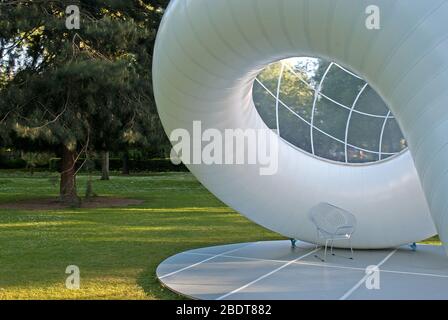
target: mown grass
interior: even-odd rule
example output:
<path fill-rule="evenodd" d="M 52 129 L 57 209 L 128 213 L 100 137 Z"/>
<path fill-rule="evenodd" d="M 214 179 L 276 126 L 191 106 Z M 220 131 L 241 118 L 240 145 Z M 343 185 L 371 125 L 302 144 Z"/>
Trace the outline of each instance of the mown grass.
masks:
<path fill-rule="evenodd" d="M 0 209 L 0 299 L 177 299 L 181 297 L 160 286 L 155 275 L 156 266 L 167 257 L 188 249 L 221 244 L 261 240 L 281 239 L 282 237 L 252 223 L 223 204 L 207 191 L 190 173 L 163 173 L 129 177 L 113 176 L 110 181 L 94 180 L 94 190 L 102 196 L 126 197 L 145 201 L 142 205 L 120 208 L 74 209 L 33 211 Z M 56 174 L 38 173 L 32 177 L 26 174 L 7 171 L 0 171 L 0 203 L 36 198 L 56 197 L 58 188 Z M 81 289 L 71 291 L 65 287 L 67 265 L 77 265 L 81 272 Z M 79 195 L 84 193 L 87 177 L 81 175 L 78 179 Z M 427 242 L 439 243 L 436 236 Z"/>
<path fill-rule="evenodd" d="M 164 173 L 133 177 L 113 176 L 110 181 L 94 180 L 94 190 L 102 196 L 127 197 L 146 201 L 141 205 L 123 208 L 69 209 L 48 211 L 0 210 L 0 299 L 176 299 L 180 297 L 160 286 L 155 275 L 156 266 L 167 257 L 187 249 L 227 243 L 274 239 L 281 237 L 254 224 L 227 207 L 202 187 L 192 175 L 187 173 Z M 58 188 L 53 174 L 39 173 L 32 177 L 22 173 L 0 172 L 0 203 L 26 199 L 56 197 Z M 65 287 L 67 265 L 77 265 L 81 272 L 81 290 L 70 290 Z M 78 178 L 79 193 L 83 194 L 88 177 L 82 176 Z"/>

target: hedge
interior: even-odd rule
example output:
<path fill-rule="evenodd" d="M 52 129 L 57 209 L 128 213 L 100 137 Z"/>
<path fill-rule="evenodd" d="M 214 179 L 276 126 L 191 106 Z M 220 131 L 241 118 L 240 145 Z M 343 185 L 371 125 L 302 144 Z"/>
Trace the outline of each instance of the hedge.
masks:
<path fill-rule="evenodd" d="M 26 168 L 27 164 L 23 159 L 6 159 L 0 158 L 0 168 L 5 169 L 21 169 Z"/>
<path fill-rule="evenodd" d="M 147 171 L 154 172 L 184 172 L 189 170 L 182 164 L 180 165 L 175 165 L 168 159 L 159 159 L 137 160 L 130 159 L 128 162 L 128 167 L 131 172 Z M 12 159 L 14 160 L 0 159 L 0 168 L 5 169 L 22 169 L 26 168 L 26 162 L 21 159 Z M 51 171 L 60 171 L 61 165 L 61 158 L 51 158 L 48 164 L 38 166 L 35 168 L 48 169 Z M 123 164 L 122 159 L 118 158 L 110 158 L 109 165 L 111 171 L 121 171 Z M 101 160 L 97 158 L 94 162 L 94 170 L 101 170 Z M 77 164 L 79 165 L 83 163 L 85 159 L 79 159 Z"/>

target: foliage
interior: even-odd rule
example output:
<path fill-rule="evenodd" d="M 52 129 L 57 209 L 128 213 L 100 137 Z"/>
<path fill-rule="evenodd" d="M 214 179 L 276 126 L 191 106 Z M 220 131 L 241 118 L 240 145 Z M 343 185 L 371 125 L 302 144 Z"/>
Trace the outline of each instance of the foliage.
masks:
<path fill-rule="evenodd" d="M 77 1 L 81 11 L 81 29 L 68 30 L 65 26 L 65 8 L 74 1 L 4 1 L 1 5 L 0 18 L 1 72 L 10 78 L 2 83 L 0 110 L 2 122 L 1 138 L 2 144 L 11 143 L 14 136 L 44 141 L 50 145 L 66 144 L 71 146 L 91 144 L 96 149 L 111 149 L 119 142 L 126 144 L 150 144 L 153 135 L 161 131 L 156 117 L 151 85 L 151 69 L 152 51 L 157 27 L 167 1 L 86 1 Z"/>
<path fill-rule="evenodd" d="M 26 162 L 27 166 L 27 167 L 48 166 L 49 161 L 55 156 L 52 154 L 41 152 L 23 152 L 21 156 L 21 160 L 22 159 Z"/>
<path fill-rule="evenodd" d="M 189 171 L 183 164 L 177 165 L 173 164 L 170 159 L 144 159 L 140 160 L 130 159 L 128 162 L 129 169 L 133 172 L 170 172 Z M 110 170 L 115 171 L 120 171 L 122 168 L 122 158 L 110 158 L 109 161 Z M 84 167 L 87 171 L 90 170 L 90 171 L 99 170 L 101 167 L 101 159 L 95 159 L 90 161 L 90 168 L 86 168 L 86 164 Z M 50 165 L 51 170 L 60 170 L 61 164 L 59 158 L 53 158 Z M 85 159 L 79 158 L 81 164 Z M 46 168 L 49 167 L 47 164 Z"/>
<path fill-rule="evenodd" d="M 164 145 L 167 141 L 158 118 L 152 93 L 151 78 L 152 53 L 157 28 L 168 1 L 124 1 L 108 0 L 50 1 L 8 0 L 0 2 L 0 73 L 4 75 L 0 79 L 0 146 L 9 146 L 27 151 L 48 150 L 61 154 L 64 168 L 61 173 L 60 199 L 69 202 L 77 202 L 74 163 L 83 151 L 88 159 L 92 151 L 124 150 L 131 146 Z M 80 29 L 68 29 L 66 25 L 66 7 L 76 4 L 80 10 Z"/>
<path fill-rule="evenodd" d="M 280 135 L 288 141 L 305 150 L 312 150 L 309 141 L 310 131 L 309 126 L 292 113 L 294 112 L 308 123 L 311 119 L 312 108 L 314 93 L 300 78 L 307 82 L 312 81 L 305 72 L 297 71 L 297 75 L 284 68 L 280 85 L 279 100 L 290 108 L 291 111 L 287 110 L 283 104 L 278 106 L 278 116 L 280 131 Z M 274 63 L 265 68 L 258 76 L 258 79 L 266 88 L 255 81 L 253 93 L 255 106 L 268 127 L 272 129 L 277 129 L 276 116 L 276 100 L 275 96 L 277 91 L 279 76 L 282 71 L 282 67 L 281 63 Z"/>

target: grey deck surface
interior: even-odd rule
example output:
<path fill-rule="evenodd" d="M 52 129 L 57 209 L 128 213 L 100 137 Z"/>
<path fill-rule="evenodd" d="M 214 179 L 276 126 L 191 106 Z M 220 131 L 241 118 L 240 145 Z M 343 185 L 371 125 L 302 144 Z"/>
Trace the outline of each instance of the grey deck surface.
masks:
<path fill-rule="evenodd" d="M 198 299 L 240 299 L 244 300 L 303 299 L 448 299 L 448 258 L 440 246 L 419 245 L 416 252 L 411 251 L 409 247 L 394 248 L 386 250 L 355 250 L 354 260 L 346 259 L 340 255 L 349 256 L 348 250 L 335 250 L 336 256 L 327 255 L 327 262 L 322 262 L 316 258 L 314 254 L 323 255 L 323 250 L 314 251 L 314 246 L 300 241 L 295 249 L 291 248 L 289 241 L 267 241 L 261 242 L 236 244 L 205 248 L 188 251 L 172 256 L 159 265 L 156 272 L 159 279 L 166 287 L 185 296 Z M 366 285 L 369 275 L 365 273 L 368 266 L 378 266 L 380 289 L 367 289 Z"/>

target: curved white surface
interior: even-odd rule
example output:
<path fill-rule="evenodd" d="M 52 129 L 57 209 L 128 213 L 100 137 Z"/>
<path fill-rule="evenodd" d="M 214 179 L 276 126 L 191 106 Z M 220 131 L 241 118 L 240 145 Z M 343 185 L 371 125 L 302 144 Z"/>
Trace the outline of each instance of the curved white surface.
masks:
<path fill-rule="evenodd" d="M 270 62 L 293 56 L 317 56 L 346 65 L 363 77 L 385 100 L 394 114 L 408 142 L 410 151 L 386 162 L 365 166 L 347 166 L 319 160 L 296 150 L 273 133 L 279 140 L 279 171 L 274 176 L 260 176 L 257 166 L 232 165 L 188 165 L 191 172 L 219 199 L 257 223 L 284 235 L 311 242 L 315 241 L 315 231 L 307 216 L 307 210 L 323 200 L 350 211 L 356 215 L 359 224 L 352 241 L 355 248 L 383 248 L 420 240 L 435 234 L 434 221 L 443 243 L 448 239 L 448 196 L 448 90 L 448 30 L 445 26 L 448 9 L 448 0 L 415 1 L 403 0 L 374 0 L 364 1 L 342 0 L 172 0 L 158 33 L 153 64 L 154 90 L 159 113 L 166 132 L 182 127 L 192 131 L 192 121 L 201 120 L 204 127 L 223 130 L 227 128 L 266 128 L 252 102 L 252 84 L 257 73 Z M 366 6 L 377 4 L 381 10 L 381 30 L 368 30 L 365 26 Z"/>

